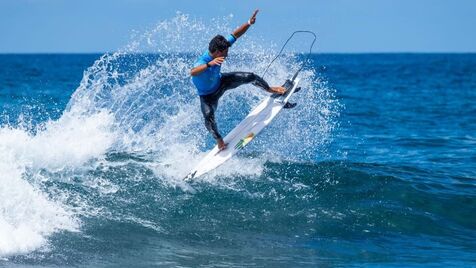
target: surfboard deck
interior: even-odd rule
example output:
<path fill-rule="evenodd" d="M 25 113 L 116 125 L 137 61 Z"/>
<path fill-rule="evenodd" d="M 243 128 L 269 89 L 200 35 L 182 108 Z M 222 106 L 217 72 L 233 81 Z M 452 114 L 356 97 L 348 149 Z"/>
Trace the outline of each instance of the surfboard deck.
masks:
<path fill-rule="evenodd" d="M 219 152 L 218 146 L 215 146 L 196 166 L 184 179 L 188 181 L 200 176 L 216 168 L 228 160 L 243 148 L 256 137 L 256 135 L 264 129 L 276 116 L 283 108 L 293 108 L 295 105 L 287 103 L 290 98 L 298 89 L 299 78 L 295 78 L 294 81 L 288 80 L 287 79 L 283 86 L 288 90 L 284 95 L 274 94 L 267 97 L 257 106 L 232 130 L 226 136 L 223 140 L 227 144 L 227 148 Z"/>

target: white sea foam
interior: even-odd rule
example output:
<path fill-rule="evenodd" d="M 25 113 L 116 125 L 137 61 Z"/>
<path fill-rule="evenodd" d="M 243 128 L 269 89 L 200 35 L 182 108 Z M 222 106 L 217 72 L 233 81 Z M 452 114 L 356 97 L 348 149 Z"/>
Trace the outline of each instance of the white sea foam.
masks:
<path fill-rule="evenodd" d="M 132 152 L 149 152 L 154 154 L 155 167 L 156 174 L 174 181 L 186 175 L 207 148 L 204 141 L 209 141 L 209 135 L 204 127 L 196 90 L 191 83 L 189 71 L 196 57 L 206 49 L 210 38 L 217 34 L 226 34 L 232 32 L 231 22 L 232 16 L 216 19 L 216 23 L 209 25 L 201 21 L 179 13 L 176 17 L 159 23 L 152 29 L 141 34 L 137 34 L 129 45 L 114 54 L 105 55 L 86 71 L 81 85 L 68 103 L 68 111 L 86 114 L 105 108 L 109 109 L 113 115 L 122 134 L 118 137 L 117 150 Z M 259 159 L 247 159 L 239 156 L 227 166 L 227 174 L 260 174 L 270 152 L 281 152 L 281 157 L 290 159 L 295 158 L 314 159 L 319 147 L 327 142 L 335 125 L 332 119 L 337 115 L 336 102 L 332 101 L 332 92 L 316 76 L 315 71 L 302 71 L 301 76 L 301 86 L 305 89 L 298 93 L 301 99 L 305 99 L 294 109 L 284 111 L 270 128 L 255 142 L 254 150 L 262 153 Z M 247 34 L 234 45 L 227 60 L 222 67 L 222 72 L 239 71 L 248 71 L 261 74 L 276 53 L 269 42 L 250 38 Z M 219 127 L 224 134 L 242 119 L 261 100 L 266 96 L 265 92 L 251 85 L 246 85 L 226 93 L 221 100 L 216 116 Z M 271 85 L 280 85 L 300 67 L 301 62 L 292 54 L 286 54 L 276 60 L 269 70 L 266 79 Z M 244 167 L 262 166 L 251 171 L 245 171 Z M 149 52 L 158 53 L 150 57 Z M 190 53 L 176 53 L 186 50 Z"/>
<path fill-rule="evenodd" d="M 225 34 L 232 31 L 230 24 L 232 16 L 214 20 L 211 25 L 182 14 L 160 23 L 151 30 L 135 36 L 127 46 L 115 53 L 103 55 L 85 72 L 80 85 L 71 98 L 63 115 L 58 120 L 45 123 L 42 127 L 34 130 L 15 127 L 0 127 L 0 256 L 25 253 L 47 244 L 48 236 L 60 230 L 73 231 L 79 228 L 78 215 L 60 198 L 52 198 L 50 191 L 38 187 L 36 179 L 49 180 L 47 175 L 38 175 L 43 170 L 53 173 L 69 174 L 68 170 L 87 169 L 90 162 L 102 158 L 101 163 L 109 165 L 103 156 L 111 151 L 125 153 L 146 155 L 149 160 L 141 164 L 149 168 L 167 184 L 192 191 L 191 186 L 182 179 L 204 155 L 211 145 L 211 139 L 204 126 L 196 90 L 190 82 L 189 69 L 196 57 L 206 49 L 209 40 L 216 34 Z M 225 177 L 257 178 L 262 175 L 267 161 L 283 158 L 313 158 L 318 147 L 328 140 L 335 125 L 332 119 L 337 115 L 336 102 L 332 100 L 332 92 L 318 79 L 313 71 L 302 71 L 301 84 L 304 89 L 299 94 L 303 101 L 294 109 L 283 112 L 267 130 L 247 148 L 247 152 L 253 154 L 253 159 L 240 154 L 201 180 L 208 183 L 225 185 L 218 178 Z M 247 34 L 235 44 L 222 68 L 222 72 L 239 71 L 250 71 L 260 75 L 275 54 L 272 44 L 250 38 Z M 224 134 L 243 118 L 262 99 L 266 96 L 265 92 L 250 85 L 225 93 L 216 115 L 219 127 Z M 277 60 L 270 68 L 266 80 L 272 85 L 282 84 L 301 64 L 293 55 L 287 54 Z M 119 188 L 106 178 L 88 179 L 83 182 L 85 187 L 98 188 L 103 195 L 115 194 Z M 69 196 L 65 189 L 60 195 Z M 77 204 L 83 206 L 80 199 Z"/>
<path fill-rule="evenodd" d="M 58 230 L 67 230 L 74 231 L 78 227 L 77 223 L 69 212 L 63 208 L 61 204 L 51 200 L 41 192 L 37 190 L 23 178 L 24 168 L 19 165 L 12 153 L 2 150 L 0 145 L 0 157 L 2 160 L 0 166 L 0 256 L 25 253 L 45 245 L 47 236 L 52 233 Z"/>
<path fill-rule="evenodd" d="M 79 166 L 89 159 L 102 154 L 109 148 L 114 140 L 114 135 L 112 131 L 112 116 L 105 111 L 100 113 L 86 117 L 76 117 L 71 114 L 65 114 L 57 121 L 51 121 L 47 123 L 34 135 L 27 131 L 22 129 L 16 129 L 7 127 L 0 129 L 0 147 L 3 151 L 7 151 L 14 155 L 16 162 L 30 168 L 45 168 L 51 170 L 56 170 L 64 168 Z"/>
<path fill-rule="evenodd" d="M 0 250 L 0 256 L 6 256 L 25 253 L 29 252 L 47 244 L 47 237 L 53 233 L 61 230 L 72 231 L 78 230 L 79 223 L 73 212 L 57 198 L 51 197 L 37 189 L 34 178 L 26 176 L 33 176 L 41 169 L 55 171 L 79 167 L 92 158 L 101 156 L 111 145 L 114 140 L 114 135 L 111 129 L 111 117 L 108 113 L 104 112 L 87 117 L 75 117 L 71 114 L 66 114 L 57 121 L 48 122 L 39 130 L 34 135 L 24 129 L 7 127 L 0 128 Z"/>
<path fill-rule="evenodd" d="M 0 165 L 0 256 L 25 253 L 45 245 L 47 236 L 56 231 L 61 230 L 75 231 L 78 227 L 78 224 L 70 212 L 63 208 L 61 204 L 51 200 L 41 192 L 37 190 L 22 178 L 23 169 L 14 166 L 8 156 L 2 153 L 2 161 Z"/>

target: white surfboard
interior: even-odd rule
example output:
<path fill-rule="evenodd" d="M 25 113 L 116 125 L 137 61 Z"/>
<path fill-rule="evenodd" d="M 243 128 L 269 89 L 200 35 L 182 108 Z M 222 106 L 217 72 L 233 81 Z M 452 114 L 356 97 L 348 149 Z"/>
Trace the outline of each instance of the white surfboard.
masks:
<path fill-rule="evenodd" d="M 264 128 L 271 123 L 277 114 L 281 111 L 298 87 L 299 78 L 295 78 L 293 82 L 287 80 L 284 86 L 288 91 L 283 95 L 273 94 L 269 96 L 250 112 L 247 117 L 243 120 L 223 139 L 227 146 L 225 150 L 219 151 L 217 145 L 212 149 L 185 178 L 186 181 L 200 176 L 216 168 L 225 162 L 242 149 Z"/>

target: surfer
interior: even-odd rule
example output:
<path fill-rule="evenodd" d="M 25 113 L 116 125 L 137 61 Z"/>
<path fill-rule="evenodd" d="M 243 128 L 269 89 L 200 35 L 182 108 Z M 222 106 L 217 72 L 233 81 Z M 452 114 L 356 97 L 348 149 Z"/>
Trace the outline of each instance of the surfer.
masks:
<path fill-rule="evenodd" d="M 223 150 L 227 147 L 217 128 L 214 115 L 217 108 L 219 98 L 223 95 L 225 91 L 235 88 L 241 85 L 250 83 L 271 93 L 284 94 L 286 89 L 280 86 L 270 87 L 264 79 L 251 72 L 238 72 L 220 73 L 221 66 L 228 54 L 228 48 L 240 37 L 255 23 L 257 14 L 259 10 L 255 10 L 250 19 L 238 28 L 231 34 L 225 37 L 221 35 L 217 35 L 210 41 L 208 50 L 198 58 L 191 70 L 191 74 L 193 83 L 197 89 L 200 97 L 201 108 L 205 121 L 205 125 L 207 129 L 213 136 L 217 143 L 219 150 Z"/>

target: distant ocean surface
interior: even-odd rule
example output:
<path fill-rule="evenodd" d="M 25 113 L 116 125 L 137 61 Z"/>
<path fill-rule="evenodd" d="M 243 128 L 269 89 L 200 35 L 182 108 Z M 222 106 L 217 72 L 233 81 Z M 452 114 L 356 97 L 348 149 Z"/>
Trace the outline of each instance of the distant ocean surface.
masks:
<path fill-rule="evenodd" d="M 0 55 L 0 267 L 38 266 L 139 267 L 156 266 L 171 267 L 349 267 L 355 266 L 386 267 L 475 267 L 476 260 L 476 54 L 313 54 L 302 74 L 302 89 L 293 99 L 298 107 L 281 112 L 273 123 L 234 159 L 210 174 L 188 184 L 181 180 L 214 143 L 204 127 L 197 96 L 188 76 L 189 68 L 201 50 L 191 53 L 164 53 L 130 53 L 142 50 L 130 46 L 124 51 L 102 55 L 62 54 Z M 220 130 L 226 134 L 267 94 L 249 85 L 228 92 L 220 101 L 217 119 Z M 242 47 L 237 43 L 223 68 L 223 72 L 239 70 L 261 72 L 274 54 L 259 48 L 250 56 L 244 39 Z M 272 84 L 282 84 L 303 61 L 303 55 L 287 55 L 272 67 L 266 79 Z M 180 27 L 187 28 L 187 23 L 179 22 Z"/>

